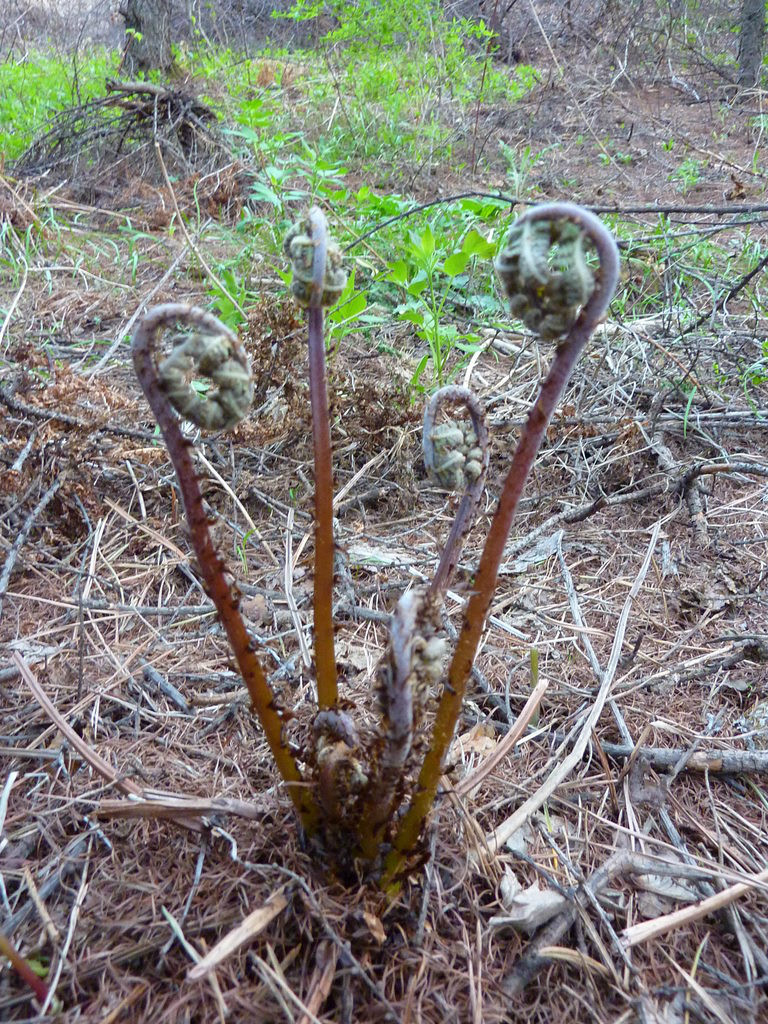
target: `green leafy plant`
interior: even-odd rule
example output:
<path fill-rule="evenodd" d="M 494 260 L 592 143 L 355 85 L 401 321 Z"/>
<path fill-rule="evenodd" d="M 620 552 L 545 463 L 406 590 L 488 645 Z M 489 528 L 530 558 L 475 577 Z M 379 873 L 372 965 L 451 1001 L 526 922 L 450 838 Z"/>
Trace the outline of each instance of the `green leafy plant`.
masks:
<path fill-rule="evenodd" d="M 48 987 L 41 977 L 37 964 L 21 956 L 13 944 L 4 933 L 0 931 L 0 954 L 9 961 L 12 967 L 32 991 L 41 1005 L 47 1006 L 50 1001 L 50 995 Z M 53 998 L 58 1009 L 58 1001 Z"/>
<path fill-rule="evenodd" d="M 506 164 L 507 175 L 513 195 L 519 199 L 525 199 L 529 191 L 529 180 L 534 169 L 544 158 L 546 153 L 556 147 L 549 146 L 538 152 L 534 152 L 529 144 L 518 150 L 499 138 L 498 145 Z"/>
<path fill-rule="evenodd" d="M 250 537 L 255 533 L 254 529 L 249 529 L 243 536 L 236 547 L 237 554 L 240 560 L 244 573 L 247 573 L 248 568 L 247 555 L 247 547 Z"/>
<path fill-rule="evenodd" d="M 327 238 L 325 218 L 317 207 L 288 233 L 284 246 L 293 268 L 291 291 L 307 312 L 315 490 L 315 534 L 313 603 L 317 710 L 302 749 L 292 748 L 285 733 L 291 712 L 282 708 L 264 673 L 256 644 L 240 615 L 238 593 L 213 547 L 189 448 L 180 428 L 179 416 L 205 429 L 227 429 L 246 413 L 253 391 L 248 361 L 234 334 L 211 314 L 183 305 L 159 306 L 145 315 L 133 338 L 133 358 L 137 375 L 163 434 L 177 477 L 201 574 L 229 639 L 256 713 L 303 828 L 318 856 L 342 875 L 359 876 L 360 865 L 385 888 L 394 890 L 409 867 L 434 800 L 494 591 L 505 544 L 520 497 L 549 422 L 578 357 L 606 308 L 619 277 L 616 243 L 594 215 L 568 203 L 534 208 L 516 222 L 495 264 L 514 314 L 556 347 L 551 367 L 523 428 L 481 556 L 455 650 L 450 657 L 441 614 L 444 598 L 481 502 L 488 465 L 488 433 L 482 405 L 468 389 L 447 385 L 432 396 L 425 411 L 422 437 L 426 466 L 436 485 L 461 492 L 457 512 L 432 582 L 404 593 L 393 612 L 388 647 L 375 676 L 380 725 L 372 731 L 363 730 L 339 698 L 332 611 L 334 554 L 331 440 L 325 364 L 324 309 L 338 301 L 348 283 L 338 248 Z M 454 281 L 478 249 L 474 239 L 443 259 L 443 273 Z M 157 351 L 160 332 L 180 326 L 170 354 L 161 359 Z M 424 233 L 417 239 L 424 261 L 432 262 L 437 245 Z M 190 379 L 202 376 L 211 382 L 204 395 L 190 385 Z"/>
<path fill-rule="evenodd" d="M 328 312 L 326 320 L 326 348 L 333 356 L 337 353 L 340 345 L 347 336 L 358 328 L 368 306 L 366 292 L 355 290 L 355 274 L 354 269 L 350 274 L 335 306 Z"/>
<path fill-rule="evenodd" d="M 410 380 L 411 389 L 425 390 L 419 381 L 431 359 L 435 385 L 440 388 L 450 378 L 448 362 L 454 348 L 466 353 L 474 350 L 480 337 L 471 332 L 460 332 L 455 325 L 443 323 L 442 314 L 451 289 L 466 283 L 465 273 L 474 258 L 491 256 L 495 247 L 474 229 L 467 232 L 459 246 L 443 250 L 438 248 L 432 228 L 428 225 L 420 234 L 411 233 L 406 258 L 391 263 L 385 279 L 398 285 L 405 293 L 405 300 L 395 311 L 400 319 L 412 323 L 416 328 L 416 335 L 427 343 L 428 350 L 421 358 Z"/>
<path fill-rule="evenodd" d="M 752 407 L 756 408 L 756 402 L 751 390 L 763 387 L 768 381 L 768 340 L 764 339 L 761 344 L 761 356 L 747 367 L 742 374 L 742 386 L 745 396 Z"/>
<path fill-rule="evenodd" d="M 219 269 L 217 277 L 219 282 L 211 285 L 210 292 L 217 312 L 222 321 L 231 329 L 235 330 L 244 323 L 243 308 L 247 303 L 249 294 L 245 280 L 237 275 L 232 267 L 224 267 Z"/>
<path fill-rule="evenodd" d="M 700 180 L 703 167 L 701 161 L 693 158 L 685 158 L 675 171 L 670 174 L 669 179 L 677 183 L 678 190 L 684 194 L 691 190 Z"/>
<path fill-rule="evenodd" d="M 393 155 L 399 165 L 404 158 L 434 160 L 451 156 L 453 126 L 439 111 L 446 101 L 467 108 L 481 92 L 485 103 L 501 98 L 513 100 L 532 89 L 537 79 L 533 69 L 522 65 L 509 75 L 484 62 L 480 46 L 492 34 L 481 21 L 451 17 L 439 0 L 429 0 L 409 8 L 393 0 L 331 0 L 320 5 L 314 0 L 297 0 L 289 12 L 275 15 L 300 20 L 316 19 L 320 11 L 334 18 L 336 25 L 321 40 L 334 62 L 333 82 L 316 85 L 343 108 L 343 115 L 333 127 L 343 151 L 365 158 Z"/>

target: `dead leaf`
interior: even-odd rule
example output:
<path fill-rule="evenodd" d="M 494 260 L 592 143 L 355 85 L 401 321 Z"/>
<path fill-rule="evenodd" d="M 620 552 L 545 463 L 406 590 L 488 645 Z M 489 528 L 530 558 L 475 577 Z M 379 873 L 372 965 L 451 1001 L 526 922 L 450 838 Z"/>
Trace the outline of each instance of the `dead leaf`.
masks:
<path fill-rule="evenodd" d="M 733 186 L 726 194 L 726 200 L 733 201 L 743 199 L 746 194 L 746 189 L 744 184 L 731 172 L 730 176 Z"/>
<path fill-rule="evenodd" d="M 374 914 L 367 911 L 363 911 L 363 916 L 372 936 L 379 946 L 383 945 L 386 939 L 386 933 L 380 919 Z"/>
<path fill-rule="evenodd" d="M 672 1002 L 658 1002 L 643 994 L 639 999 L 640 1014 L 638 1019 L 650 1024 L 682 1024 L 685 1019 L 685 999 L 678 994 Z"/>
<path fill-rule="evenodd" d="M 374 661 L 374 656 L 363 646 L 358 642 L 352 642 L 338 641 L 336 650 L 337 652 L 337 660 L 343 664 L 348 664 L 358 671 L 368 673 L 371 671 Z"/>
<path fill-rule="evenodd" d="M 405 551 L 399 551 L 393 547 L 377 547 L 361 541 L 357 541 L 346 549 L 351 565 L 407 566 L 413 562 L 413 556 Z"/>
<path fill-rule="evenodd" d="M 509 837 L 505 844 L 506 848 L 515 854 L 523 854 L 527 855 L 534 839 L 533 827 L 527 822 Z M 504 885 L 504 878 L 501 884 Z"/>
<path fill-rule="evenodd" d="M 241 610 L 243 614 L 250 622 L 255 624 L 268 622 L 270 617 L 268 603 L 266 597 L 260 594 L 255 594 L 241 599 Z"/>
<path fill-rule="evenodd" d="M 525 889 L 520 889 L 516 894 L 511 895 L 512 885 L 508 882 L 507 897 L 502 890 L 502 898 L 505 914 L 494 916 L 489 922 L 490 927 L 505 928 L 510 927 L 529 936 L 533 934 L 537 929 L 566 908 L 568 902 L 565 896 L 552 890 L 541 890 L 537 881 Z"/>
<path fill-rule="evenodd" d="M 742 716 L 738 719 L 735 725 L 740 731 L 749 734 L 749 742 L 753 749 L 764 750 L 768 749 L 768 699 L 758 702 Z"/>
<path fill-rule="evenodd" d="M 468 732 L 457 737 L 452 746 L 449 760 L 459 758 L 463 755 L 476 754 L 482 756 L 492 753 L 497 744 L 495 731 L 491 725 L 481 722 L 472 727 Z"/>

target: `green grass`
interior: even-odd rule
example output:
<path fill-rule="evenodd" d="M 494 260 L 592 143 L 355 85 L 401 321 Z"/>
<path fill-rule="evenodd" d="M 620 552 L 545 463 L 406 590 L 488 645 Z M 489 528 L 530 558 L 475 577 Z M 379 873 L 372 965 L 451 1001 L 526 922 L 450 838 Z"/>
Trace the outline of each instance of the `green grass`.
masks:
<path fill-rule="evenodd" d="M 332 352 L 353 329 L 376 342 L 382 323 L 402 324 L 390 337 L 409 352 L 414 390 L 452 377 L 471 352 L 481 330 L 508 321 L 494 282 L 490 252 L 467 251 L 472 233 L 498 247 L 512 220 L 508 203 L 470 198 L 411 213 L 410 183 L 416 170 L 425 181 L 430 167 L 460 172 L 470 150 L 476 104 L 512 104 L 536 85 L 538 72 L 532 67 L 503 68 L 487 58 L 484 28 L 446 18 L 437 0 L 428 0 L 416 10 L 378 3 L 328 0 L 343 16 L 317 52 L 267 49 L 249 58 L 224 48 L 176 48 L 174 81 L 194 91 L 216 112 L 234 153 L 254 172 L 238 224 L 210 222 L 199 208 L 184 214 L 202 249 L 212 246 L 218 257 L 208 259 L 223 288 L 203 278 L 208 303 L 234 328 L 241 324 L 238 305 L 248 310 L 259 297 L 251 281 L 253 267 L 266 255 L 265 271 L 277 280 L 284 268 L 280 241 L 298 211 L 317 201 L 328 210 L 342 247 L 376 226 L 377 232 L 350 251 L 351 288 L 328 333 Z M 675 228 L 663 216 L 652 228 L 607 217 L 618 237 L 624 240 L 625 281 L 612 306 L 621 318 L 675 314 L 682 325 L 716 302 L 728 284 L 752 267 L 762 251 L 748 224 L 723 236 Z M 76 77 L 73 61 L 31 51 L 23 62 L 0 64 L 0 158 L 12 163 L 56 112 L 104 93 L 104 80 L 117 71 L 118 54 L 100 50 L 78 60 Z M 142 254 L 151 241 L 126 224 L 103 229 L 101 257 L 90 251 L 75 218 L 70 221 L 41 204 L 35 209 L 47 232 L 0 233 L 0 266 L 18 286 L 24 264 L 44 263 L 38 249 L 65 255 L 88 272 L 114 263 L 128 287 L 138 287 Z M 478 170 L 505 171 L 507 192 L 532 197 L 538 194 L 535 182 L 551 148 L 509 146 L 503 141 L 485 151 Z M 720 370 L 750 393 L 765 383 L 764 352 L 747 365 Z M 694 187 L 707 165 L 690 158 L 681 160 L 669 178 L 683 194 Z M 756 285 L 738 297 L 765 315 Z M 609 138 L 606 143 L 620 164 L 624 158 Z M 457 121 L 466 127 L 459 138 L 454 131 Z M 671 153 L 676 143 L 670 138 L 663 148 Z M 434 251 L 421 252 L 431 237 Z M 414 334 L 424 343 L 413 351 Z"/>
<path fill-rule="evenodd" d="M 0 64 L 0 152 L 9 160 L 15 159 L 28 147 L 35 135 L 42 131 L 49 118 L 69 106 L 103 94 L 105 78 L 116 73 L 120 54 L 97 48 L 87 56 L 78 55 L 76 72 L 72 59 L 31 51 L 20 61 L 6 61 Z"/>

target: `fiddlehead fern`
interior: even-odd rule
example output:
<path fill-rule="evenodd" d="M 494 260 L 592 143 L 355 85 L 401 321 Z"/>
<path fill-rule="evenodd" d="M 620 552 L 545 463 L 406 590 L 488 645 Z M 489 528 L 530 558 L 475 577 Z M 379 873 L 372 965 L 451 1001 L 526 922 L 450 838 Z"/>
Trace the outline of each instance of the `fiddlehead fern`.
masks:
<path fill-rule="evenodd" d="M 157 366 L 158 379 L 171 404 L 182 417 L 207 430 L 219 430 L 232 428 L 247 414 L 253 399 L 253 381 L 247 356 L 235 336 L 224 327 L 223 331 L 201 330 L 190 335 L 178 334 L 171 339 L 173 347 L 171 354 Z M 194 370 L 199 375 L 209 378 L 217 388 L 213 391 L 201 396 L 192 386 L 191 375 Z"/>
<path fill-rule="evenodd" d="M 287 233 L 283 243 L 284 251 L 293 269 L 292 293 L 296 301 L 305 308 L 316 306 L 326 307 L 334 305 L 338 300 L 347 282 L 347 275 L 342 265 L 342 254 L 336 243 L 326 238 L 327 228 L 325 218 L 320 209 L 314 206 L 305 219 L 292 226 Z M 318 250 L 322 254 L 317 258 Z"/>
<path fill-rule="evenodd" d="M 434 800 L 445 756 L 452 739 L 471 670 L 495 588 L 504 547 L 522 491 L 549 422 L 578 357 L 607 308 L 618 279 L 618 252 L 613 238 L 595 215 L 571 203 L 555 203 L 536 208 L 523 216 L 511 230 L 511 255 L 501 255 L 497 266 L 512 303 L 525 310 L 531 322 L 558 336 L 564 326 L 566 335 L 558 341 L 552 365 L 522 431 L 483 550 L 456 649 L 449 667 L 447 682 L 437 709 L 430 745 L 418 778 L 416 793 L 399 826 L 391 854 L 387 857 L 384 884 L 391 883 L 402 869 L 406 854 L 414 845 Z M 595 248 L 599 262 L 591 294 L 579 299 L 585 276 L 583 253 L 587 243 Z M 544 239 L 566 240 L 562 254 L 569 251 L 574 263 L 553 268 Z M 530 312 L 535 306 L 542 315 L 538 319 Z M 546 233 L 539 225 L 547 225 Z"/>
<path fill-rule="evenodd" d="M 426 408 L 423 422 L 422 441 L 425 463 L 431 476 L 444 488 L 464 491 L 434 578 L 428 590 L 433 599 L 442 599 L 457 565 L 463 543 L 475 520 L 484 488 L 489 458 L 489 442 L 484 410 L 479 400 L 468 388 L 448 385 L 435 393 Z M 450 419 L 437 423 L 439 411 L 452 406 L 463 406 L 469 415 L 469 421 Z"/>
<path fill-rule="evenodd" d="M 323 328 L 323 307 L 337 302 L 346 282 L 339 249 L 328 237 L 326 220 L 320 208 L 313 207 L 306 218 L 289 230 L 283 246 L 293 268 L 292 292 L 297 301 L 308 309 L 308 347 L 315 478 L 315 519 L 314 612 L 315 658 L 319 710 L 313 725 L 317 799 L 324 815 L 323 824 L 332 827 L 333 837 L 326 829 L 325 838 L 338 845 L 338 837 L 353 831 L 353 818 L 359 795 L 368 782 L 367 771 L 360 759 L 361 752 L 355 727 L 346 712 L 339 710 L 332 610 L 334 563 L 332 456 Z"/>
<path fill-rule="evenodd" d="M 211 314 L 185 304 L 168 304 L 152 308 L 140 322 L 131 341 L 135 372 L 162 432 L 178 480 L 190 532 L 190 537 L 207 591 L 216 606 L 256 712 L 277 765 L 305 828 L 312 831 L 317 821 L 317 810 L 310 790 L 303 786 L 298 766 L 283 736 L 284 716 L 267 681 L 250 635 L 239 611 L 239 593 L 227 576 L 224 563 L 213 546 L 188 441 L 182 434 L 176 411 L 205 428 L 233 425 L 249 407 L 252 393 L 249 362 L 235 335 Z M 181 324 L 193 329 L 191 336 L 178 338 L 171 356 L 155 366 L 159 333 Z M 217 386 L 211 397 L 201 401 L 187 389 L 186 374 L 193 372 L 210 378 Z"/>
<path fill-rule="evenodd" d="M 548 423 L 581 349 L 605 310 L 616 283 L 618 262 L 614 241 L 592 215 L 567 203 L 532 210 L 516 225 L 497 264 L 516 316 L 558 344 L 551 368 L 525 425 L 486 541 L 456 649 L 445 675 L 447 647 L 440 618 L 441 603 L 480 503 L 488 464 L 488 436 L 481 406 L 472 393 L 460 388 L 445 388 L 434 397 L 425 414 L 423 438 L 427 465 L 438 485 L 463 489 L 458 511 L 432 584 L 403 595 L 394 613 L 389 648 L 379 670 L 377 687 L 383 726 L 377 737 L 360 739 L 351 717 L 338 706 L 331 608 L 333 576 L 332 471 L 323 332 L 323 305 L 336 300 L 345 283 L 337 248 L 327 241 L 325 219 L 316 207 L 285 242 L 294 265 L 294 293 L 308 309 L 310 386 L 315 460 L 315 650 L 319 711 L 313 723 L 313 751 L 306 759 L 314 774 L 305 780 L 283 736 L 283 715 L 276 703 L 238 609 L 239 597 L 212 545 L 188 443 L 181 433 L 177 413 L 207 430 L 233 426 L 247 409 L 253 394 L 247 359 L 234 335 L 210 314 L 184 305 L 155 307 L 141 322 L 133 338 L 133 364 L 165 439 L 178 477 L 193 544 L 207 589 L 217 608 L 277 764 L 306 829 L 313 832 L 322 821 L 348 864 L 355 832 L 361 854 L 376 865 L 391 837 L 394 844 L 384 863 L 383 885 L 395 881 L 432 805 L 495 586 L 504 545 L 520 495 Z M 416 730 L 432 688 L 444 680 L 426 755 L 408 809 L 389 832 L 411 771 Z M 155 363 L 158 334 L 181 324 L 192 330 L 175 338 L 171 355 Z M 202 399 L 188 382 L 191 374 L 208 376 L 215 388 Z M 593 272 L 586 255 L 592 245 L 600 264 Z M 464 407 L 465 417 L 445 413 L 450 407 Z"/>
<path fill-rule="evenodd" d="M 360 745 L 356 726 L 347 712 L 335 710 L 320 710 L 313 721 L 313 733 L 316 759 L 318 800 L 325 816 L 324 823 L 334 826 L 347 821 L 352 807 L 359 794 L 368 782 L 366 770 L 360 759 Z"/>
<path fill-rule="evenodd" d="M 327 392 L 323 327 L 323 307 L 337 301 L 346 281 L 346 274 L 341 267 L 341 255 L 333 242 L 328 243 L 326 218 L 319 208 L 313 207 L 306 218 L 289 230 L 283 245 L 293 267 L 293 292 L 298 302 L 308 308 L 308 333 L 310 396 L 312 417 L 315 473 L 315 540 L 314 609 L 315 653 L 318 701 L 320 709 L 333 708 L 338 700 L 332 609 L 334 543 L 332 519 L 333 487 L 329 411 Z"/>
<path fill-rule="evenodd" d="M 579 310 L 588 300 L 594 289 L 594 274 L 586 259 L 584 232 L 580 226 L 568 220 L 543 221 L 521 218 L 511 231 L 496 261 L 496 271 L 509 299 L 512 315 L 524 321 L 525 326 L 545 340 L 554 340 L 565 335 L 573 326 Z"/>
<path fill-rule="evenodd" d="M 429 473 L 438 484 L 446 489 L 463 490 L 462 498 L 432 583 L 427 587 L 414 588 L 399 600 L 392 618 L 389 648 L 377 672 L 377 693 L 383 733 L 376 774 L 366 795 L 365 808 L 359 832 L 363 853 L 371 860 L 378 853 L 386 824 L 390 820 L 412 747 L 414 731 L 422 714 L 431 688 L 442 678 L 448 647 L 441 621 L 441 609 L 444 595 L 457 564 L 463 542 L 475 520 L 487 473 L 489 455 L 488 432 L 482 405 L 470 390 L 456 386 L 447 386 L 435 393 L 425 411 L 422 434 L 424 458 Z M 446 408 L 465 408 L 470 419 L 447 418 L 438 423 L 438 415 Z"/>
<path fill-rule="evenodd" d="M 386 830 L 402 792 L 403 779 L 414 740 L 414 732 L 424 711 L 431 689 L 442 677 L 448 648 L 440 617 L 440 603 L 432 598 L 425 587 L 413 589 L 401 597 L 392 616 L 388 649 L 377 670 L 376 690 L 381 722 L 380 742 L 372 760 L 371 780 L 365 796 L 358 832 L 362 854 L 373 863 L 380 854 Z"/>

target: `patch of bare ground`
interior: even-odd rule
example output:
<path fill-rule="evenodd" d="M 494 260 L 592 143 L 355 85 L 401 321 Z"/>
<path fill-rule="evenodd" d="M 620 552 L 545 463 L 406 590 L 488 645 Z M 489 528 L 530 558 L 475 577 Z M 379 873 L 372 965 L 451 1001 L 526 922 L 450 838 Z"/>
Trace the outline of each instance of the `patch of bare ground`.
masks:
<path fill-rule="evenodd" d="M 2 305 L 13 308 L 0 378 L 0 561 L 3 727 L 0 735 L 3 929 L 23 952 L 46 965 L 67 1021 L 217 1021 L 602 1022 L 760 1021 L 766 1018 L 766 771 L 768 394 L 730 387 L 725 401 L 712 382 L 738 376 L 767 333 L 759 311 L 737 305 L 685 335 L 676 328 L 668 262 L 650 276 L 635 262 L 624 269 L 636 301 L 662 296 L 663 312 L 631 317 L 616 308 L 581 360 L 527 488 L 426 846 L 430 858 L 392 903 L 372 885 L 341 883 L 304 846 L 190 554 L 172 470 L 124 356 L 134 308 L 202 292 L 196 260 L 182 239 L 158 233 L 143 239 L 135 279 L 128 281 L 124 260 L 78 279 L 65 251 L 44 285 L 41 267 Z M 220 548 L 244 593 L 243 607 L 282 702 L 296 713 L 296 737 L 314 709 L 312 674 L 301 653 L 311 643 L 312 475 L 303 324 L 264 275 L 265 295 L 243 333 L 257 380 L 253 415 L 232 434 L 197 440 L 197 466 Z M 373 717 L 372 674 L 384 647 L 386 618 L 405 587 L 432 573 L 452 518 L 452 502 L 428 483 L 420 461 L 420 411 L 407 397 L 408 365 L 349 339 L 330 363 L 340 571 L 336 605 L 342 695 L 359 720 Z M 684 202 L 675 192 L 668 138 L 711 151 L 709 107 L 656 85 L 627 92 L 619 81 L 599 102 L 557 84 L 535 93 L 526 123 L 503 127 L 508 143 L 559 144 L 533 172 L 531 198 L 568 194 L 594 202 Z M 494 440 L 486 506 L 467 546 L 445 611 L 456 626 L 512 447 L 550 354 L 527 336 L 489 332 L 487 347 L 462 374 L 488 405 Z M 705 188 L 694 201 L 718 202 L 750 164 L 746 121 L 703 171 Z M 531 650 L 548 685 L 536 726 L 489 771 L 487 765 L 531 692 Z M 196 961 L 261 907 L 264 926 L 201 980 L 188 976 Z M 13 973 L 0 975 L 0 1019 L 30 1020 L 30 997 Z M 16 184 L 0 200 L 22 226 L 37 217 L 35 200 Z M 629 136 L 601 162 L 577 135 L 617 138 L 618 118 Z M 82 218 L 104 216 L 69 197 L 58 208 L 90 244 Z M 690 918 L 662 922 L 651 939 L 635 928 L 687 907 Z M 763 196 L 760 175 L 747 174 L 743 202 Z"/>

